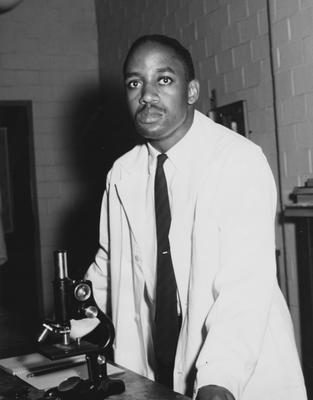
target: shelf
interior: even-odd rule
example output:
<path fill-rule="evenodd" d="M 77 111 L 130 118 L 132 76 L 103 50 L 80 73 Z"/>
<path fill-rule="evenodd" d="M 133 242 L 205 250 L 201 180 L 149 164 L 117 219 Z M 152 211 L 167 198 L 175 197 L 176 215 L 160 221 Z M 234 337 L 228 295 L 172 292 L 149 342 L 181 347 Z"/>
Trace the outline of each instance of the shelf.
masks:
<path fill-rule="evenodd" d="M 293 205 L 289 205 L 285 207 L 284 213 L 284 217 L 302 217 L 306 218 L 309 217 L 313 217 L 313 204 L 297 204 Z"/>

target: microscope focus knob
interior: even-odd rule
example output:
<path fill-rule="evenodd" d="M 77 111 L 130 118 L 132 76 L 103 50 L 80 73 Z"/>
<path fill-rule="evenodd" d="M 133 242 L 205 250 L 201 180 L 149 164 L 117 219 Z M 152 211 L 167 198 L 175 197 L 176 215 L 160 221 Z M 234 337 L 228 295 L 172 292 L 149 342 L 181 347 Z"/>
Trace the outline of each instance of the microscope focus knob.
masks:
<path fill-rule="evenodd" d="M 97 307 L 93 306 L 89 306 L 85 308 L 84 313 L 85 311 L 85 316 L 88 318 L 96 318 L 98 315 L 98 311 Z"/>
<path fill-rule="evenodd" d="M 74 294 L 74 295 L 77 300 L 82 302 L 87 300 L 90 298 L 91 294 L 91 288 L 88 284 L 83 282 L 84 283 L 80 283 L 75 287 Z"/>

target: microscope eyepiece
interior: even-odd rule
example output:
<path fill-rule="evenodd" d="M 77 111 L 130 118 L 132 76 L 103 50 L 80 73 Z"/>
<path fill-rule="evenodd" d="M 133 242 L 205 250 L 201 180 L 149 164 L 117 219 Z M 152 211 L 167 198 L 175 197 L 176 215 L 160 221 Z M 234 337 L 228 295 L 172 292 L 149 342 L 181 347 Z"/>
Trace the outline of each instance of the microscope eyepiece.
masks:
<path fill-rule="evenodd" d="M 64 250 L 58 250 L 54 252 L 55 274 L 55 278 L 62 279 L 64 279 L 68 277 L 67 257 L 67 252 Z"/>

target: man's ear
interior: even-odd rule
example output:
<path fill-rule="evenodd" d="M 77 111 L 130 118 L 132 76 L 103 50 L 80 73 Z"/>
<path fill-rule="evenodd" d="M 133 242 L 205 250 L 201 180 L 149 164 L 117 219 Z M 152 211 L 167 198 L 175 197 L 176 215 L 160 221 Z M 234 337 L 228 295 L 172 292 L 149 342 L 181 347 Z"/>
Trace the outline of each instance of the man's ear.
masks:
<path fill-rule="evenodd" d="M 191 104 L 195 104 L 199 97 L 200 92 L 200 88 L 199 81 L 195 79 L 192 79 L 188 84 L 188 104 L 193 105 Z"/>

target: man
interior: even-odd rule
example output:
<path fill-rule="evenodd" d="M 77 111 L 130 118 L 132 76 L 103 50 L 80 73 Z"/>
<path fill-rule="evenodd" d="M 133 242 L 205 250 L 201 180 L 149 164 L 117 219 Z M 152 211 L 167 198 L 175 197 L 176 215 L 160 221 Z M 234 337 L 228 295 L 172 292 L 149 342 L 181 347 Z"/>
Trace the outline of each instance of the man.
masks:
<path fill-rule="evenodd" d="M 274 226 L 276 194 L 274 181 L 268 164 L 260 148 L 241 136 L 215 123 L 194 108 L 199 95 L 199 84 L 195 77 L 190 53 L 175 40 L 161 35 L 150 35 L 139 38 L 130 49 L 124 64 L 125 89 L 130 111 L 139 134 L 145 141 L 117 160 L 108 176 L 102 207 L 100 227 L 100 248 L 86 275 L 93 283 L 97 303 L 105 312 L 111 307 L 116 336 L 114 349 L 116 362 L 141 374 L 173 387 L 176 391 L 196 397 L 200 400 L 298 400 L 307 399 L 294 339 L 290 316 L 276 280 Z M 174 331 L 168 332 L 174 320 Z M 167 300 L 167 305 L 162 304 L 162 297 Z"/>

